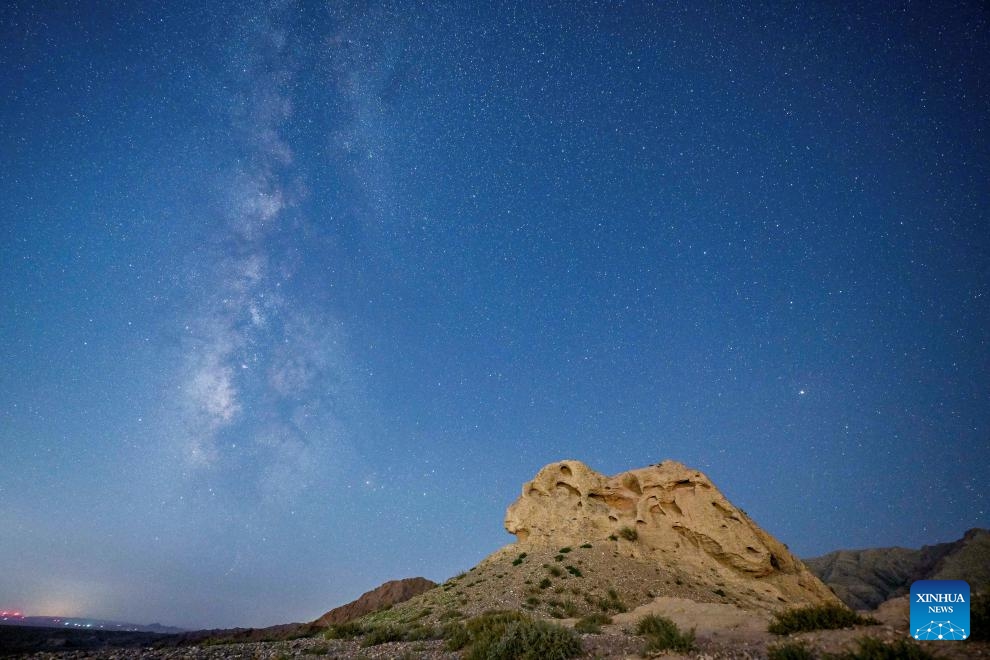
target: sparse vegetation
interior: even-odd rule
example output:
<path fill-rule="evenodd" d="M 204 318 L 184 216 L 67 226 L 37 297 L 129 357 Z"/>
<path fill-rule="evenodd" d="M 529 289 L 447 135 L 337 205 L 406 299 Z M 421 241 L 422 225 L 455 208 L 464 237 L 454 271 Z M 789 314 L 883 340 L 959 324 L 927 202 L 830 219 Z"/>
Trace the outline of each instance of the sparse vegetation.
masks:
<path fill-rule="evenodd" d="M 621 599 L 615 589 L 609 589 L 606 597 L 593 598 L 586 595 L 586 601 L 597 606 L 603 613 L 615 612 L 622 613 L 627 611 L 627 607 Z"/>
<path fill-rule="evenodd" d="M 776 613 L 773 620 L 768 628 L 769 632 L 780 635 L 808 631 L 846 628 L 858 625 L 869 625 L 878 623 L 874 619 L 862 617 L 846 607 L 839 605 L 820 605 L 798 608 Z"/>
<path fill-rule="evenodd" d="M 638 622 L 636 630 L 637 634 L 647 637 L 646 652 L 652 652 L 666 650 L 672 650 L 680 652 L 688 652 L 694 648 L 695 636 L 694 630 L 684 633 L 668 618 L 656 615 L 649 615 L 644 617 Z"/>
<path fill-rule="evenodd" d="M 588 543 L 584 543 L 579 547 L 585 549 L 589 549 L 593 547 L 592 544 Z"/>
<path fill-rule="evenodd" d="M 564 555 L 562 554 L 557 554 L 555 557 L 555 561 L 561 562 L 564 558 Z"/>
<path fill-rule="evenodd" d="M 416 641 L 439 638 L 441 634 L 433 628 L 419 623 L 408 624 L 392 623 L 368 628 L 361 642 L 361 647 L 368 647 L 395 641 Z"/>
<path fill-rule="evenodd" d="M 543 578 L 538 585 L 539 589 L 545 589 L 549 588 L 552 584 L 551 580 L 548 578 Z"/>
<path fill-rule="evenodd" d="M 865 637 L 857 640 L 857 649 L 834 656 L 829 656 L 829 660 L 935 660 L 935 656 L 917 644 L 901 638 L 895 642 L 887 643 L 875 638 Z"/>
<path fill-rule="evenodd" d="M 723 597 L 723 598 L 727 596 L 726 592 L 723 589 L 719 588 L 712 591 L 717 595 Z"/>
<path fill-rule="evenodd" d="M 524 560 L 527 556 L 527 553 L 523 552 L 524 553 L 520 553 L 518 557 L 512 561 L 512 565 L 514 566 L 518 566 L 522 564 Z"/>
<path fill-rule="evenodd" d="M 439 617 L 440 622 L 441 621 L 457 620 L 465 618 L 464 617 L 463 613 L 458 610 L 454 609 L 450 609 L 444 611 Z"/>
<path fill-rule="evenodd" d="M 364 633 L 364 629 L 362 625 L 354 621 L 342 623 L 329 626 L 323 635 L 327 639 L 352 639 L 359 636 Z"/>
<path fill-rule="evenodd" d="M 466 625 L 457 624 L 457 628 L 446 631 L 447 647 L 451 650 L 464 650 L 465 660 L 563 660 L 580 655 L 582 650 L 579 638 L 572 631 L 544 621 L 536 621 L 521 613 L 509 611 L 487 613 L 469 620 Z"/>
<path fill-rule="evenodd" d="M 582 572 L 577 568 L 573 566 L 569 565 L 565 567 L 568 572 L 575 577 L 582 577 Z"/>
<path fill-rule="evenodd" d="M 563 571 L 559 567 L 555 566 L 551 566 L 548 570 L 550 574 L 554 577 L 560 577 L 563 575 Z"/>
<path fill-rule="evenodd" d="M 587 633 L 591 634 L 602 633 L 601 625 L 612 624 L 612 618 L 604 614 L 598 613 L 594 613 L 581 618 L 575 623 L 574 630 L 580 633 Z"/>
<path fill-rule="evenodd" d="M 614 534 L 610 535 L 609 535 L 608 539 L 612 541 L 618 541 L 618 536 L 617 536 Z"/>
<path fill-rule="evenodd" d="M 305 655 L 328 655 L 330 650 L 329 646 L 323 645 L 317 645 L 302 649 L 302 653 Z"/>
<path fill-rule="evenodd" d="M 630 527 L 626 526 L 619 530 L 619 535 L 626 540 L 632 542 L 636 541 L 638 538 L 638 532 L 634 529 Z"/>
<path fill-rule="evenodd" d="M 560 549 L 558 552 L 562 554 L 570 553 L 572 550 L 572 548 L 568 546 Z"/>
<path fill-rule="evenodd" d="M 779 645 L 773 646 L 767 648 L 768 660 L 814 660 L 814 655 L 805 643 L 801 642 L 790 642 Z"/>

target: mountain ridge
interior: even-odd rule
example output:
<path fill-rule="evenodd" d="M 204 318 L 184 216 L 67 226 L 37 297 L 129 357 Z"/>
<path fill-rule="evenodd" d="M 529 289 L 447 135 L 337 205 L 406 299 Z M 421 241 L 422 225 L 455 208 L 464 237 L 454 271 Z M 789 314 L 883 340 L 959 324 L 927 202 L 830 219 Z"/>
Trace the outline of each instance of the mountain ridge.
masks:
<path fill-rule="evenodd" d="M 886 600 L 907 594 L 913 581 L 927 579 L 955 579 L 966 580 L 974 592 L 990 590 L 990 529 L 972 528 L 955 541 L 923 546 L 918 549 L 888 547 L 833 551 L 824 555 L 803 560 L 808 569 L 832 589 L 839 598 L 851 608 L 863 610 L 874 609 Z"/>

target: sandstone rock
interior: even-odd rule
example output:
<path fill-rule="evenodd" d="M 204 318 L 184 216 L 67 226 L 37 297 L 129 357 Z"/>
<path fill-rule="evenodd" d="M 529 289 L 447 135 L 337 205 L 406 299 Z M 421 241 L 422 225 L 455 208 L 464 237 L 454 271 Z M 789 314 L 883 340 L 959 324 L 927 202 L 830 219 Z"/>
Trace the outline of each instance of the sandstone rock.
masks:
<path fill-rule="evenodd" d="M 545 466 L 522 490 L 522 496 L 507 509 L 504 527 L 518 538 L 517 545 L 537 548 L 558 547 L 614 539 L 618 555 L 667 567 L 673 566 L 697 580 L 734 594 L 738 603 L 755 608 L 838 602 L 836 596 L 778 541 L 761 529 L 744 512 L 731 504 L 703 473 L 672 461 L 607 477 L 572 459 Z"/>
<path fill-rule="evenodd" d="M 360 617 L 385 607 L 394 605 L 406 601 L 435 587 L 436 583 L 421 577 L 416 577 L 386 582 L 375 589 L 364 594 L 354 601 L 331 610 L 312 623 L 317 626 L 325 627 L 346 622 Z"/>

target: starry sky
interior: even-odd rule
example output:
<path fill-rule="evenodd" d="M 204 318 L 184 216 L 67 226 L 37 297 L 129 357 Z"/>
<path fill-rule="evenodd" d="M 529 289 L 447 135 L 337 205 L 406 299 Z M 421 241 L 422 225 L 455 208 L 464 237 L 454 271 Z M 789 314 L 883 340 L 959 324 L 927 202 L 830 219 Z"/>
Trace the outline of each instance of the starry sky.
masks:
<path fill-rule="evenodd" d="M 0 606 L 24 611 L 198 627 L 266 625 L 313 618 L 388 579 L 417 575 L 444 580 L 513 539 L 502 529 L 503 512 L 541 465 L 571 457 L 609 474 L 673 458 L 706 472 L 730 499 L 802 557 L 841 548 L 942 543 L 990 520 L 990 209 L 990 14 L 982 2 L 747 3 L 748 9 L 715 2 L 197 2 L 15 2 L 0 7 Z"/>

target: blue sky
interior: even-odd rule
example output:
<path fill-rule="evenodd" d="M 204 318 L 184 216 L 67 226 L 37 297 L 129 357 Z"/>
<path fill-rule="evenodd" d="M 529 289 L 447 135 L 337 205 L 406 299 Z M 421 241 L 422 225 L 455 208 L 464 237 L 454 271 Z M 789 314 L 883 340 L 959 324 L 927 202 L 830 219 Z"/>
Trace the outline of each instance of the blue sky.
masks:
<path fill-rule="evenodd" d="M 730 9 L 713 3 L 512 3 L 483 8 L 454 3 L 121 3 L 88 11 L 15 2 L 0 10 L 0 141 L 0 541 L 2 606 L 36 614 L 83 615 L 195 627 L 271 624 L 312 618 L 387 579 L 417 575 L 443 580 L 511 540 L 500 520 L 521 486 L 546 462 L 574 457 L 608 474 L 672 458 L 704 470 L 728 496 L 802 557 L 840 548 L 944 542 L 988 521 L 984 484 L 990 482 L 990 275 L 987 12 L 976 2 L 945 11 L 898 3 Z"/>

